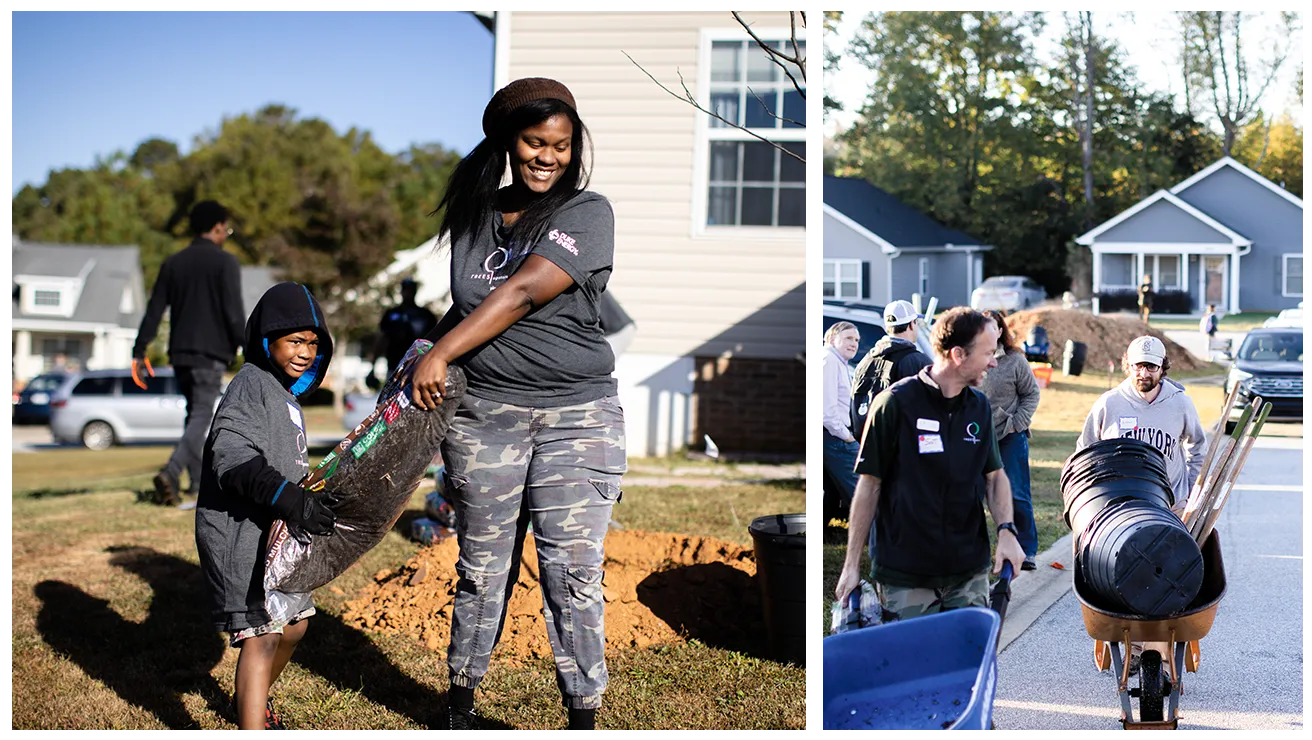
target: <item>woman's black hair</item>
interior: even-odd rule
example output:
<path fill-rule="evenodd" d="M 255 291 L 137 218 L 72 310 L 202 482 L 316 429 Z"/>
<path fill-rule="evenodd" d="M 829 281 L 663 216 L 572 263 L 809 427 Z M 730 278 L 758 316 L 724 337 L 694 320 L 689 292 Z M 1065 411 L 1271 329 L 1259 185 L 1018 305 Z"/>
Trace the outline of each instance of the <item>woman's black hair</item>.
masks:
<path fill-rule="evenodd" d="M 443 211 L 439 234 L 448 234 L 452 243 L 466 236 L 476 240 L 487 226 L 498 203 L 497 193 L 518 134 L 525 129 L 537 125 L 558 114 L 567 116 L 573 125 L 570 162 L 555 185 L 546 193 L 532 200 L 511 228 L 511 238 L 526 244 L 534 244 L 545 232 L 551 217 L 581 190 L 586 189 L 589 179 L 583 157 L 587 131 L 576 111 L 563 101 L 548 98 L 535 100 L 514 109 L 499 122 L 496 130 L 486 137 L 457 165 L 450 178 L 439 206 L 431 215 Z"/>

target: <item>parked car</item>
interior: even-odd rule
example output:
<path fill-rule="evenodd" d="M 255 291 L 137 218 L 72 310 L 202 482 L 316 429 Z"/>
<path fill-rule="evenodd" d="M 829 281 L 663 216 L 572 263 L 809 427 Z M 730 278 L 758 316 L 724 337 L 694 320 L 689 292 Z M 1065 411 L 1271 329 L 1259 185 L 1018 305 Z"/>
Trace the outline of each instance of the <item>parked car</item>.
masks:
<path fill-rule="evenodd" d="M 142 377 L 148 387 L 143 390 L 133 382 L 130 369 L 113 369 L 76 372 L 69 374 L 51 395 L 50 427 L 55 442 L 79 444 L 94 450 L 104 450 L 115 444 L 139 442 L 175 442 L 181 438 L 186 415 L 186 403 L 178 388 L 172 367 L 156 368 L 154 377 Z"/>
<path fill-rule="evenodd" d="M 976 310 L 999 310 L 1010 312 L 1027 309 L 1042 304 L 1048 297 L 1045 289 L 1029 277 L 1013 276 L 996 276 L 988 278 L 971 293 L 970 307 Z"/>
<path fill-rule="evenodd" d="M 342 420 L 343 427 L 349 434 L 375 410 L 377 402 L 377 394 L 373 392 L 364 393 L 352 392 L 344 395 L 343 399 L 344 409 Z"/>
<path fill-rule="evenodd" d="M 1234 408 L 1225 426 L 1227 434 L 1232 431 L 1243 410 L 1255 395 L 1273 404 L 1268 420 L 1281 421 L 1302 421 L 1303 379 L 1303 332 L 1301 328 L 1264 327 L 1248 332 L 1233 358 L 1234 362 L 1227 375 L 1225 387 L 1227 396 L 1237 382 L 1239 391 Z"/>
<path fill-rule="evenodd" d="M 1263 327 L 1303 327 L 1303 303 L 1301 300 L 1297 307 L 1280 311 L 1277 316 L 1269 318 L 1263 323 Z"/>
<path fill-rule="evenodd" d="M 51 394 L 67 379 L 67 374 L 62 372 L 40 374 L 26 384 L 20 392 L 15 395 L 12 420 L 15 425 L 24 424 L 45 424 L 49 422 L 51 413 Z"/>

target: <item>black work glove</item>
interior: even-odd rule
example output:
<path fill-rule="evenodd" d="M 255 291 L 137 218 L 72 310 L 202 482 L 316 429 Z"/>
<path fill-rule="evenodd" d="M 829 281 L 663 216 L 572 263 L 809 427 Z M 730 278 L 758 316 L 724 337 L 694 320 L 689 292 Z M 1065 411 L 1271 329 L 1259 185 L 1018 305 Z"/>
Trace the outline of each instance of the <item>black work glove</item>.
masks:
<path fill-rule="evenodd" d="M 277 515 L 291 527 L 315 535 L 330 536 L 334 533 L 335 515 L 328 504 L 337 502 L 336 495 L 325 492 L 312 492 L 289 482 L 271 504 Z"/>
<path fill-rule="evenodd" d="M 370 390 L 377 391 L 382 387 L 382 384 L 372 369 L 368 374 L 365 378 L 366 387 Z"/>

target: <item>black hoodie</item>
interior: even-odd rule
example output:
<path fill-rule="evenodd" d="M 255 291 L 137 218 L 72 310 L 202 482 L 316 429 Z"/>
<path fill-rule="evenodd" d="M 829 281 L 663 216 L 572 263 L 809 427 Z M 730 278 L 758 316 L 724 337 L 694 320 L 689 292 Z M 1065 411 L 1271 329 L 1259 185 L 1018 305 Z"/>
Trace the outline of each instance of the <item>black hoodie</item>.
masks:
<path fill-rule="evenodd" d="M 217 629 L 230 633 L 270 622 L 264 607 L 263 570 L 266 535 L 275 517 L 269 504 L 289 485 L 295 486 L 309 470 L 308 446 L 303 413 L 297 400 L 316 390 L 327 371 L 334 347 L 320 307 L 305 287 L 295 283 L 283 283 L 270 287 L 253 310 L 246 327 L 246 362 L 228 387 L 215 415 L 205 448 L 196 517 L 196 541 L 207 584 L 213 623 Z M 307 329 L 315 331 L 319 336 L 318 354 L 311 368 L 299 379 L 293 379 L 272 364 L 267 344 L 283 335 Z"/>

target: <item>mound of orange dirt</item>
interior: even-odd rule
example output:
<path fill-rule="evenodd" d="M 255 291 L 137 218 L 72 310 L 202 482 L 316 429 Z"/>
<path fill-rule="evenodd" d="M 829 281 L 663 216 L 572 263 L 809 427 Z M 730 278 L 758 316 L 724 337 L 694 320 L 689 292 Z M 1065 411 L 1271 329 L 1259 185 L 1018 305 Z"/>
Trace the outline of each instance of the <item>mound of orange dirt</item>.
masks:
<path fill-rule="evenodd" d="M 1190 370 L 1204 367 L 1207 363 L 1195 357 L 1185 348 L 1169 339 L 1160 331 L 1152 328 L 1134 316 L 1103 315 L 1097 316 L 1087 312 L 1048 307 L 1017 312 L 1007 317 L 1007 325 L 1019 343 L 1023 343 L 1031 328 L 1038 325 L 1046 330 L 1050 344 L 1049 361 L 1059 370 L 1063 362 L 1067 339 L 1081 342 L 1088 346 L 1084 372 L 1106 372 L 1109 361 L 1114 364 L 1114 372 L 1119 374 L 1121 359 L 1130 342 L 1139 336 L 1152 335 L 1164 341 L 1173 370 Z"/>
<path fill-rule="evenodd" d="M 611 531 L 606 538 L 603 589 L 607 646 L 611 649 L 693 639 L 719 647 L 757 653 L 766 642 L 752 549 L 708 537 L 634 531 Z M 445 651 L 449 643 L 451 612 L 458 578 L 455 568 L 459 548 L 454 537 L 420 550 L 401 568 L 379 572 L 358 598 L 346 604 L 343 620 L 365 629 L 410 635 L 424 642 L 430 649 Z M 551 656 L 532 534 L 525 541 L 520 571 L 510 602 L 501 641 L 496 650 L 498 659 Z"/>

